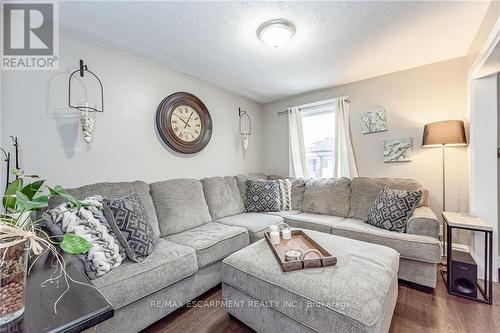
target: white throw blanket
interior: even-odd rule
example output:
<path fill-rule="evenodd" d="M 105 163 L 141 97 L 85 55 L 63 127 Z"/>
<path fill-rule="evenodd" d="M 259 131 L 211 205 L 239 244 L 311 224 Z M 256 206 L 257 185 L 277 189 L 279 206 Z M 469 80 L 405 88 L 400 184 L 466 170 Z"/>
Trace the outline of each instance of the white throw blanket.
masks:
<path fill-rule="evenodd" d="M 102 196 L 93 196 L 85 199 L 84 202 L 90 205 L 83 207 L 78 210 L 70 208 L 66 202 L 60 205 L 48 212 L 52 219 L 52 222 L 58 226 L 63 233 L 73 233 L 89 241 L 93 246 L 87 253 L 79 256 L 84 264 L 86 272 L 90 279 L 94 279 L 103 275 L 115 267 L 119 266 L 126 256 L 125 252 L 114 235 L 111 231 L 108 223 L 102 212 Z"/>

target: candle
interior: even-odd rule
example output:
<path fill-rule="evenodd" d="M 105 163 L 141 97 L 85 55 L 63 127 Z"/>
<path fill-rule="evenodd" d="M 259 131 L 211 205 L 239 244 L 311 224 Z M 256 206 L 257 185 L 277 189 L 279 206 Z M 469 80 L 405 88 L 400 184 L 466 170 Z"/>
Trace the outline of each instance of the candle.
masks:
<path fill-rule="evenodd" d="M 278 245 L 280 242 L 280 235 L 278 231 L 273 231 L 269 233 L 271 234 L 270 235 L 271 241 L 274 245 Z"/>
<path fill-rule="evenodd" d="M 292 238 L 291 235 L 291 230 L 287 228 L 282 230 L 282 235 L 283 239 L 288 240 L 290 240 Z"/>

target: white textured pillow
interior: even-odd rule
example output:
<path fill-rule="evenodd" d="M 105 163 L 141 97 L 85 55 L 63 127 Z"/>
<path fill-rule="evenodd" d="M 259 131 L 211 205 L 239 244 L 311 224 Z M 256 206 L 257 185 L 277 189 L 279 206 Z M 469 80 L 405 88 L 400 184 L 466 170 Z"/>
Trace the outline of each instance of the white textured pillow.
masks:
<path fill-rule="evenodd" d="M 76 255 L 81 263 L 82 268 L 90 279 L 98 278 L 121 264 L 126 257 L 125 251 L 116 238 L 102 212 L 102 202 L 103 198 L 100 196 L 87 197 L 83 202 L 90 204 L 77 210 L 70 208 L 67 203 L 63 203 L 51 210 L 47 212 L 52 220 L 45 222 L 54 235 L 61 236 L 66 233 L 71 233 L 83 237 L 93 245 L 86 254 Z"/>
<path fill-rule="evenodd" d="M 291 195 L 291 191 L 292 183 L 290 179 L 279 179 L 281 196 L 281 210 L 284 211 L 290 211 L 292 208 Z"/>

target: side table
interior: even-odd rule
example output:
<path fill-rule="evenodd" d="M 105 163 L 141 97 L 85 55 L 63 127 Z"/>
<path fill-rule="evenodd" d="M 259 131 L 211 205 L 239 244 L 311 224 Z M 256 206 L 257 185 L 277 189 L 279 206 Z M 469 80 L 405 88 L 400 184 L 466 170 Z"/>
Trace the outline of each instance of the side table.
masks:
<path fill-rule="evenodd" d="M 474 216 L 467 214 L 448 212 L 442 212 L 443 221 L 446 225 L 447 237 L 446 241 L 447 251 L 447 271 L 441 270 L 444 281 L 450 294 L 489 304 L 492 304 L 492 270 L 493 266 L 492 262 L 493 254 L 493 229 L 489 224 Z M 477 297 L 476 298 L 456 293 L 452 290 L 453 273 L 451 269 L 452 257 L 453 256 L 452 245 L 453 238 L 452 231 L 454 229 L 459 229 L 468 230 L 474 232 L 484 232 L 484 238 L 485 249 L 484 256 L 484 284 L 482 288 L 478 282 L 477 287 L 484 299 Z"/>
<path fill-rule="evenodd" d="M 66 288 L 62 277 L 59 282 L 59 289 L 57 284 L 47 284 L 43 289 L 40 285 L 55 273 L 52 264 L 53 255 L 45 252 L 36 262 L 27 278 L 26 303 L 25 313 L 19 318 L 7 324 L 0 325 L 0 333 L 67 333 L 80 332 L 114 316 L 114 310 L 111 304 L 94 288 L 70 282 L 70 288 L 58 304 L 58 313 L 54 313 L 53 304 Z M 74 280 L 84 283 L 91 284 L 86 276 L 78 270 L 69 255 L 63 254 L 66 262 L 66 271 Z"/>

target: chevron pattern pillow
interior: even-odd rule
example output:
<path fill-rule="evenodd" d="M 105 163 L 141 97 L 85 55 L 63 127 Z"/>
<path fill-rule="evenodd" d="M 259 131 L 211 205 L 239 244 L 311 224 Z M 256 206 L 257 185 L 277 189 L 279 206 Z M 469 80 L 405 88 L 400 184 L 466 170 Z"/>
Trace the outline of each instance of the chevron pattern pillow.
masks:
<path fill-rule="evenodd" d="M 417 205 L 422 195 L 422 191 L 393 190 L 386 187 L 379 193 L 377 198 L 368 212 L 365 222 L 377 227 L 391 231 L 400 232 L 405 232 L 407 222 Z"/>
<path fill-rule="evenodd" d="M 281 211 L 282 206 L 280 185 L 279 181 L 271 180 L 250 180 L 246 180 L 246 200 L 245 204 L 247 212 L 276 212 Z"/>

